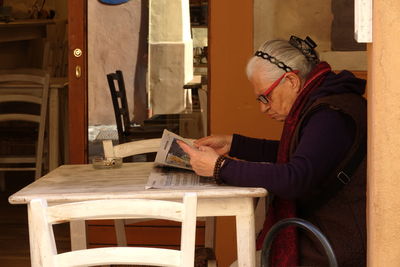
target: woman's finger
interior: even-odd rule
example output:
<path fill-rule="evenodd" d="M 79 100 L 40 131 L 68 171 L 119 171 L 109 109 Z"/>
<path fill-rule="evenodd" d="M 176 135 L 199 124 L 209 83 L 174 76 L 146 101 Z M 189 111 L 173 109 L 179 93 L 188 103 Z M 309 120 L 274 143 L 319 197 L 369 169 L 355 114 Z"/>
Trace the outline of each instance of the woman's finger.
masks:
<path fill-rule="evenodd" d="M 200 146 L 199 149 L 201 151 L 207 152 L 208 151 L 214 151 L 214 149 L 208 146 Z"/>
<path fill-rule="evenodd" d="M 183 149 L 185 153 L 186 152 L 191 158 L 192 156 L 195 151 L 194 149 L 184 142 L 183 142 L 179 140 L 177 140 L 178 145 L 182 148 L 182 151 Z"/>
<path fill-rule="evenodd" d="M 209 145 L 213 142 L 212 141 L 213 137 L 212 136 L 209 136 L 205 137 L 195 140 L 194 143 L 196 146 Z"/>

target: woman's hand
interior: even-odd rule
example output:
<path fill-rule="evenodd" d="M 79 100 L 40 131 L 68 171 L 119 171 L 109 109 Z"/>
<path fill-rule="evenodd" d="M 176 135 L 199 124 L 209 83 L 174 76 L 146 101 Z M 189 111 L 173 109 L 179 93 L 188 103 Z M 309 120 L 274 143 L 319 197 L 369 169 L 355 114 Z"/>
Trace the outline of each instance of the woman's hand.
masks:
<path fill-rule="evenodd" d="M 216 160 L 219 156 L 216 151 L 214 151 L 211 147 L 205 146 L 200 146 L 196 148 L 191 147 L 185 143 L 180 141 L 177 141 L 180 146 L 190 157 L 190 163 L 193 169 L 197 175 L 210 177 L 213 176 L 214 168 Z"/>
<path fill-rule="evenodd" d="M 231 135 L 214 135 L 212 136 L 208 136 L 194 141 L 194 145 L 199 148 L 203 146 L 212 148 L 215 152 L 221 155 L 229 153 L 231 147 L 233 136 Z"/>

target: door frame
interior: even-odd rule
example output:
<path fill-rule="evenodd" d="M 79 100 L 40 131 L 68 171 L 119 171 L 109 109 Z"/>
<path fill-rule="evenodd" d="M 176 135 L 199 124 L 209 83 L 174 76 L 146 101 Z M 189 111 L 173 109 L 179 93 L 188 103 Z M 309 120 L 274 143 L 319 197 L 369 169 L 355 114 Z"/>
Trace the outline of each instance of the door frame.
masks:
<path fill-rule="evenodd" d="M 68 0 L 68 79 L 69 83 L 68 90 L 68 109 L 69 157 L 69 163 L 74 164 L 87 163 L 88 139 L 87 129 L 88 125 L 88 109 L 87 105 L 88 91 L 87 60 L 87 1 L 77 0 Z M 78 48 L 82 50 L 81 56 L 77 57 L 74 54 L 74 50 Z M 80 68 L 80 77 L 76 77 L 79 70 L 76 68 Z"/>

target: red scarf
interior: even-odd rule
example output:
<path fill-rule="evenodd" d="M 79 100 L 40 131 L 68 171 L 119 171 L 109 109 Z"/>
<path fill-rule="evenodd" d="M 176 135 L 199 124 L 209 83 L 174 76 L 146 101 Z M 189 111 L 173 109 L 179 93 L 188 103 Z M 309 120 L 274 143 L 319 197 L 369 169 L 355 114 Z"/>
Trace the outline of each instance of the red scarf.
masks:
<path fill-rule="evenodd" d="M 290 145 L 297 125 L 299 121 L 301 112 L 308 101 L 311 93 L 317 89 L 324 80 L 326 76 L 331 70 L 329 64 L 325 62 L 321 62 L 315 67 L 309 75 L 303 88 L 293 105 L 285 121 L 278 152 L 277 163 L 286 163 L 289 161 Z M 270 262 L 270 266 L 275 267 L 281 267 L 298 266 L 298 260 L 297 233 L 294 226 L 283 228 L 278 234 L 273 241 Z M 263 229 L 257 239 L 257 250 L 261 249 L 266 235 L 269 230 L 274 224 L 282 219 L 296 217 L 296 208 L 295 201 L 283 199 L 275 196 L 268 210 L 267 216 L 264 223 Z"/>

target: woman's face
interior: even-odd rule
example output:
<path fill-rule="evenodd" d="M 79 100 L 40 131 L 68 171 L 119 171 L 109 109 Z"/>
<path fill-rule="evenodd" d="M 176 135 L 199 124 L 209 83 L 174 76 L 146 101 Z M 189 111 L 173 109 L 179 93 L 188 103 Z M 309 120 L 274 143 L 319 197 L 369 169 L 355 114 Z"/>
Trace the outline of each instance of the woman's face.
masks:
<path fill-rule="evenodd" d="M 263 102 L 259 101 L 260 111 L 266 114 L 273 119 L 280 121 L 284 121 L 289 113 L 300 91 L 301 87 L 301 82 L 299 77 L 295 73 L 292 72 L 284 74 L 282 79 L 278 85 L 271 90 L 269 94 L 264 97 L 268 100 Z M 268 80 L 264 77 L 260 71 L 255 70 L 250 80 L 253 86 L 256 98 L 263 94 L 274 84 L 275 80 Z"/>

